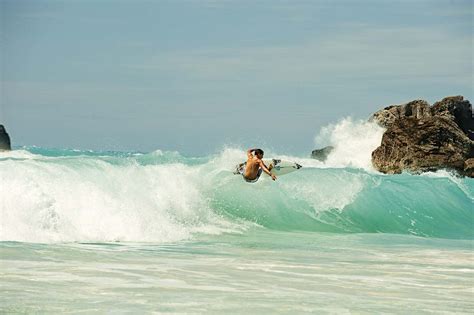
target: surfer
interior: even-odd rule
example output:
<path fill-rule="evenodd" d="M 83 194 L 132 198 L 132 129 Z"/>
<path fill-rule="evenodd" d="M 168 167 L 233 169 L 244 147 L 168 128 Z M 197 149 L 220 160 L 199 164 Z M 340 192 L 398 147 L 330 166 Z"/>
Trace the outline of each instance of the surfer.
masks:
<path fill-rule="evenodd" d="M 260 149 L 249 149 L 247 152 L 247 160 L 244 173 L 242 174 L 245 180 L 249 182 L 257 181 L 263 171 L 269 175 L 274 181 L 278 178 L 269 171 L 273 168 L 271 164 L 269 169 L 262 160 L 264 153 L 264 151 Z"/>

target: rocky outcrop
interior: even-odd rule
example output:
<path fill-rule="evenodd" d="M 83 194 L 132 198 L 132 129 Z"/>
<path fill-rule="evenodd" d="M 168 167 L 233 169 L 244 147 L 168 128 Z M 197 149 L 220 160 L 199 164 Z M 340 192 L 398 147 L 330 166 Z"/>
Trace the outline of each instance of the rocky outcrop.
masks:
<path fill-rule="evenodd" d="M 464 175 L 474 178 L 474 158 L 470 158 L 466 160 L 464 164 Z"/>
<path fill-rule="evenodd" d="M 464 175 L 473 177 L 474 142 L 473 134 L 474 120 L 472 116 L 472 105 L 460 95 L 446 98 L 430 107 L 426 101 L 417 100 L 406 104 L 388 107 L 375 113 L 371 118 L 387 129 L 382 138 L 381 144 L 372 154 L 372 163 L 376 169 L 384 173 L 400 173 L 405 170 L 415 172 L 443 169 L 453 169 Z"/>
<path fill-rule="evenodd" d="M 448 97 L 439 102 L 436 102 L 431 108 L 431 115 L 436 116 L 446 117 L 455 121 L 456 123 L 467 136 L 472 140 L 474 140 L 474 121 L 473 116 L 472 107 L 469 101 L 464 100 L 462 96 L 456 96 L 452 97 Z"/>
<path fill-rule="evenodd" d="M 3 125 L 0 125 L 0 151 L 11 150 L 11 147 L 10 138 Z"/>
<path fill-rule="evenodd" d="M 320 161 L 325 161 L 330 153 L 333 151 L 334 147 L 330 146 L 327 146 L 321 149 L 316 149 L 312 151 L 311 156 L 311 157 Z"/>
<path fill-rule="evenodd" d="M 418 119 L 431 116 L 430 104 L 423 100 L 417 100 L 401 105 L 392 105 L 385 108 L 373 114 L 369 120 L 377 122 L 380 126 L 387 128 L 394 123 L 397 119 L 403 118 L 410 117 Z"/>

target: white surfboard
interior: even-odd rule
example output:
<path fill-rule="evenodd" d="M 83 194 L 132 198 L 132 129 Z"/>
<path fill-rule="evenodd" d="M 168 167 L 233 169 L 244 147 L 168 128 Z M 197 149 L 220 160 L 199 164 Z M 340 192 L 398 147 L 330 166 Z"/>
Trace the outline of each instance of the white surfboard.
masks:
<path fill-rule="evenodd" d="M 277 176 L 285 175 L 295 171 L 303 167 L 302 166 L 294 162 L 277 159 L 263 159 L 263 161 L 268 168 L 272 167 L 271 168 L 271 173 Z M 233 174 L 239 175 L 243 175 L 245 171 L 246 162 L 236 165 L 236 169 Z M 257 178 L 254 182 L 258 180 L 258 176 Z"/>

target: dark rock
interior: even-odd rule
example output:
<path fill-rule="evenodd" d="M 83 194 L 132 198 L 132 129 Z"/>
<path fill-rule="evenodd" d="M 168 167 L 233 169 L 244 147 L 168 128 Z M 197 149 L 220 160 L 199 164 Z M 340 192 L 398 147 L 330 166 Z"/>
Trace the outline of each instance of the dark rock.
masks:
<path fill-rule="evenodd" d="M 450 118 L 454 120 L 464 133 L 472 140 L 474 140 L 474 121 L 473 116 L 472 107 L 469 101 L 463 99 L 463 96 L 453 96 L 444 98 L 441 102 L 436 102 L 431 108 L 432 116 L 445 116 Z"/>
<path fill-rule="evenodd" d="M 473 177 L 473 162 L 468 160 L 474 157 L 474 142 L 472 136 L 474 120 L 472 116 L 472 107 L 470 103 L 464 100 L 462 96 L 456 96 L 446 98 L 430 107 L 425 101 L 416 101 L 401 105 L 388 107 L 375 113 L 371 119 L 376 121 L 387 129 L 382 138 L 381 144 L 372 154 L 372 163 L 376 169 L 384 173 L 400 173 L 404 170 L 414 172 L 431 171 L 441 169 L 453 169 L 464 175 Z"/>
<path fill-rule="evenodd" d="M 321 149 L 316 149 L 312 151 L 311 156 L 311 157 L 320 161 L 325 161 L 330 153 L 333 151 L 334 147 L 330 146 L 327 146 Z"/>
<path fill-rule="evenodd" d="M 474 178 L 474 158 L 470 158 L 466 160 L 464 164 L 464 175 L 467 176 Z"/>
<path fill-rule="evenodd" d="M 371 121 L 375 121 L 381 126 L 387 128 L 398 119 L 406 117 L 412 117 L 418 119 L 431 116 L 430 105 L 426 101 L 422 100 L 417 100 L 401 105 L 392 105 L 385 108 L 373 114 L 369 120 Z"/>
<path fill-rule="evenodd" d="M 0 125 L 0 151 L 11 150 L 11 147 L 10 138 L 3 125 Z"/>
<path fill-rule="evenodd" d="M 464 134 L 452 120 L 442 117 L 431 117 L 420 120 L 413 118 L 407 118 L 401 119 L 390 126 L 383 136 L 381 146 L 376 149 L 372 154 L 372 161 L 374 166 L 380 171 L 384 173 L 400 173 L 404 170 L 412 171 L 416 172 L 421 171 L 427 171 L 445 168 L 454 169 L 463 171 L 465 160 L 469 158 L 469 154 L 474 148 L 473 142 Z"/>

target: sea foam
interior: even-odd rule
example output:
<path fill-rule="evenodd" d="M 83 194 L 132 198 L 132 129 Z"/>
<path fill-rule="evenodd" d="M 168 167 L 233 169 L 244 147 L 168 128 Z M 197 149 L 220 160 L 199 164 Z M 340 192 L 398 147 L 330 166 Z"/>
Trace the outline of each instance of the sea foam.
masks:
<path fill-rule="evenodd" d="M 374 122 L 370 122 L 359 120 L 355 120 L 349 117 L 347 117 L 334 124 L 323 127 L 319 133 L 315 138 L 315 144 L 319 147 L 330 145 L 334 147 L 324 164 L 330 167 L 351 167 L 362 168 L 369 171 L 373 171 L 371 160 L 371 154 L 380 144 L 385 129 L 379 126 Z"/>

